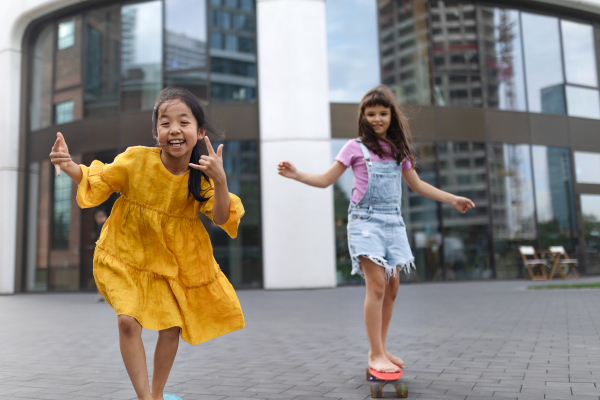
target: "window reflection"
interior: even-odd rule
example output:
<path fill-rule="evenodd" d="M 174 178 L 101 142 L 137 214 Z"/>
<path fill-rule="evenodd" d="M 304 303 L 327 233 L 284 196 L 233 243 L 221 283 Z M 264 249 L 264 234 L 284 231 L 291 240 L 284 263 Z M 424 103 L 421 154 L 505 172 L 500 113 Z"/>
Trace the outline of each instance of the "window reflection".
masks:
<path fill-rule="evenodd" d="M 120 48 L 120 9 L 116 6 L 89 11 L 86 16 L 86 33 L 87 37 L 85 89 L 84 93 L 85 109 L 85 116 L 94 116 L 118 112 L 118 55 Z"/>
<path fill-rule="evenodd" d="M 249 9 L 247 2 L 241 2 L 235 1 L 211 1 L 209 14 L 211 58 L 211 72 L 210 77 L 211 85 L 210 101 L 214 103 L 233 102 L 250 102 L 256 100 L 256 65 L 254 23 L 255 17 L 253 8 Z"/>
<path fill-rule="evenodd" d="M 80 15 L 63 21 L 59 21 L 57 29 L 58 43 L 55 59 L 55 76 L 53 100 L 55 115 L 55 123 L 59 123 L 68 122 L 81 119 L 83 114 L 82 103 L 82 90 L 81 86 L 82 82 L 81 60 L 82 50 L 82 19 Z"/>
<path fill-rule="evenodd" d="M 578 117 L 600 119 L 600 96 L 597 89 L 591 89 L 566 85 L 566 93 L 568 108 L 568 115 Z"/>
<path fill-rule="evenodd" d="M 52 91 L 52 75 L 53 53 L 53 25 L 49 24 L 41 30 L 33 46 L 32 68 L 31 91 L 31 101 L 29 111 L 30 128 L 32 131 L 50 126 L 52 122 L 52 103 L 51 99 Z"/>
<path fill-rule="evenodd" d="M 34 162 L 29 165 L 29 182 L 28 205 L 27 227 L 28 233 L 27 242 L 26 265 L 26 291 L 43 291 L 47 290 L 47 249 L 44 245 L 44 239 L 47 239 L 47 207 L 44 206 L 48 199 L 48 192 L 44 192 L 46 188 L 44 184 L 49 180 L 49 167 L 50 163 L 49 160 L 44 162 Z"/>
<path fill-rule="evenodd" d="M 432 22 L 432 29 L 437 29 L 441 34 L 433 36 L 434 72 L 435 76 L 434 80 L 435 88 L 434 93 L 437 105 L 469 107 L 483 107 L 483 101 L 479 63 L 479 54 L 476 25 L 475 3 L 467 1 L 461 2 L 439 0 L 433 2 L 430 9 L 432 16 L 437 16 L 436 21 Z M 493 15 L 488 17 L 488 21 L 482 23 L 493 25 Z"/>
<path fill-rule="evenodd" d="M 487 76 L 487 102 L 489 107 L 505 110 L 511 110 L 526 111 L 526 102 L 523 65 L 519 13 L 515 10 L 481 7 L 480 34 L 483 38 L 485 57 L 485 64 Z"/>
<path fill-rule="evenodd" d="M 541 241 L 541 248 L 563 245 L 569 253 L 575 254 L 575 238 L 577 226 L 574 205 L 574 198 L 570 154 L 569 149 L 540 146 L 532 146 L 532 154 L 536 205 L 539 233 Z"/>
<path fill-rule="evenodd" d="M 121 61 L 122 89 L 122 110 L 152 110 L 156 95 L 161 91 L 162 39 L 162 1 L 157 1 L 148 2 L 123 6 L 121 12 L 121 31 L 122 38 Z"/>
<path fill-rule="evenodd" d="M 207 64 L 206 7 L 206 2 L 202 0 L 165 0 L 165 32 L 166 36 L 165 40 L 166 44 L 165 55 L 165 71 L 171 71 L 201 68 L 205 68 Z"/>
<path fill-rule="evenodd" d="M 441 189 L 462 196 L 472 199 L 476 205 L 474 209 L 463 215 L 447 203 L 442 205 L 443 230 L 443 256 L 445 280 L 466 279 L 488 279 L 493 277 L 490 255 L 490 229 L 489 225 L 487 183 L 479 177 L 487 173 L 485 163 L 478 163 L 476 159 L 486 159 L 486 146 L 481 143 L 465 143 L 470 151 L 466 152 L 459 151 L 466 145 L 450 142 L 446 142 L 441 146 L 439 154 L 440 161 L 448 161 L 448 168 L 440 170 L 441 180 Z M 471 176 L 468 181 L 459 181 L 456 176 Z M 470 165 L 461 171 L 462 165 Z"/>
<path fill-rule="evenodd" d="M 205 102 L 208 100 L 207 85 L 207 73 L 203 71 L 196 72 L 191 72 L 165 75 L 165 86 L 174 86 L 183 87 L 187 89 L 195 95 L 201 100 Z"/>
<path fill-rule="evenodd" d="M 565 66 L 566 79 L 568 83 L 577 84 L 594 87 L 598 87 L 598 80 L 596 64 L 596 57 L 594 47 L 594 35 L 592 25 L 577 23 L 565 20 L 561 20 L 561 25 Z"/>
<path fill-rule="evenodd" d="M 581 195 L 581 212 L 584 225 L 585 245 L 585 268 L 586 272 L 596 274 L 600 272 L 600 195 Z"/>
<path fill-rule="evenodd" d="M 557 18 L 527 13 L 521 13 L 522 22 L 527 88 L 529 111 L 556 114 L 566 114 L 565 104 L 561 53 L 558 20 Z M 544 42 L 544 46 L 539 45 Z"/>
<path fill-rule="evenodd" d="M 574 151 L 575 163 L 576 179 L 577 183 L 592 184 L 600 184 L 600 174 L 597 173 L 600 171 L 600 154 L 598 153 L 584 152 Z"/>
<path fill-rule="evenodd" d="M 415 0 L 390 4 L 390 11 L 385 7 L 380 10 L 380 35 L 390 39 L 381 41 L 381 48 L 382 82 L 387 85 L 394 91 L 400 102 L 416 104 L 430 104 L 429 41 L 427 22 L 427 2 L 423 0 Z"/>
<path fill-rule="evenodd" d="M 492 212 L 495 246 L 495 265 L 497 278 L 501 279 L 516 278 L 523 275 L 518 247 L 525 245 L 537 246 L 536 240 L 537 236 L 535 223 L 534 202 L 530 145 L 523 145 L 501 144 L 488 144 L 488 154 L 490 189 L 492 199 Z"/>
<path fill-rule="evenodd" d="M 402 215 L 407 228 L 407 232 L 415 260 L 416 270 L 411 272 L 410 276 L 402 280 L 442 280 L 442 273 L 440 266 L 440 250 L 442 242 L 442 237 L 439 228 L 439 210 L 438 203 L 412 191 L 403 179 L 402 194 Z M 438 186 L 438 178 L 435 153 L 435 145 L 431 143 L 418 143 L 414 145 L 418 173 L 420 179 L 436 187 Z"/>
<path fill-rule="evenodd" d="M 258 177 L 258 154 L 256 141 L 225 141 L 223 149 L 223 164 L 227 177 L 229 191 L 239 196 L 243 201 L 245 212 L 238 230 L 238 237 L 234 240 L 229 238 L 225 232 L 211 223 L 209 227 L 215 257 L 221 268 L 232 284 L 238 286 L 262 287 L 262 266 L 260 256 L 261 243 L 260 220 L 260 191 Z M 220 143 L 214 143 L 215 149 Z"/>

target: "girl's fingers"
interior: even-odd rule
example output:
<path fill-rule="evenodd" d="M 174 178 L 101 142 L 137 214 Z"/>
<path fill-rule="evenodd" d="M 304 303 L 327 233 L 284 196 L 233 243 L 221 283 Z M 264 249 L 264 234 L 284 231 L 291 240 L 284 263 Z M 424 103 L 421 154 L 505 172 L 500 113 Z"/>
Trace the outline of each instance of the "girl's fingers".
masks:
<path fill-rule="evenodd" d="M 209 156 L 216 155 L 213 148 L 209 138 L 207 137 L 209 136 L 205 136 L 204 139 L 208 150 Z"/>
<path fill-rule="evenodd" d="M 61 169 L 59 165 L 53 165 L 55 166 L 56 176 L 60 176 L 61 170 Z"/>
<path fill-rule="evenodd" d="M 222 144 L 220 144 L 217 150 L 217 154 L 216 152 L 217 157 L 222 158 L 222 152 L 224 145 Z"/>
<path fill-rule="evenodd" d="M 200 165 L 195 164 L 191 163 L 189 163 L 189 166 L 192 168 L 199 170 L 204 171 L 206 168 Z"/>

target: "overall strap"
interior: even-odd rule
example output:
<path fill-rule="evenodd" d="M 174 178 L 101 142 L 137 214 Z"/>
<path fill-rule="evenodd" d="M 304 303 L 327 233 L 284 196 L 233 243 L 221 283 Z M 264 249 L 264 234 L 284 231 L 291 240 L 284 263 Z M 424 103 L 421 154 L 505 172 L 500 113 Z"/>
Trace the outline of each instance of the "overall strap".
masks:
<path fill-rule="evenodd" d="M 356 139 L 356 140 L 359 144 L 362 151 L 363 155 L 365 161 L 369 161 L 371 160 L 371 156 L 367 147 L 363 144 L 361 139 Z"/>

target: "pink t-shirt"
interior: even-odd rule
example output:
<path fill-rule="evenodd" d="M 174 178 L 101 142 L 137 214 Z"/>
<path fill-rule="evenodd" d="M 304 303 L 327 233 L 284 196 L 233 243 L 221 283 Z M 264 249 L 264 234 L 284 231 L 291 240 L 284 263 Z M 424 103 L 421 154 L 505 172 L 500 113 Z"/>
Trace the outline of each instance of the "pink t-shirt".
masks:
<path fill-rule="evenodd" d="M 366 190 L 368 183 L 368 171 L 360 145 L 354 138 L 344 145 L 335 159 L 347 167 L 351 167 L 354 174 L 352 195 L 350 199 L 353 202 L 358 203 L 362 198 Z M 369 150 L 373 162 L 391 161 L 395 161 L 395 158 L 389 157 L 381 158 Z M 402 170 L 406 170 L 412 167 L 410 160 L 406 159 L 402 163 Z M 386 142 L 380 142 L 381 145 L 384 152 L 389 152 L 390 149 Z"/>

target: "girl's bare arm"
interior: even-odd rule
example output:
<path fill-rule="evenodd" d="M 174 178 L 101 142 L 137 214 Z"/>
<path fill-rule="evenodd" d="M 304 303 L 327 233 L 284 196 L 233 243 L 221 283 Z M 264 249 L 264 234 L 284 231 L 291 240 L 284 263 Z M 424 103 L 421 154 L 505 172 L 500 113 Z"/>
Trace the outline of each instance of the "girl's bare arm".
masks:
<path fill-rule="evenodd" d="M 277 169 L 279 174 L 287 178 L 293 179 L 305 184 L 315 187 L 322 188 L 326 188 L 332 184 L 344 173 L 347 168 L 346 166 L 338 161 L 335 161 L 331 167 L 323 174 L 311 174 L 299 171 L 296 168 L 293 164 L 288 161 L 279 161 Z"/>
<path fill-rule="evenodd" d="M 459 212 L 464 213 L 476 206 L 470 199 L 452 194 L 441 190 L 421 180 L 413 167 L 402 172 L 403 177 L 411 189 L 415 192 L 421 195 L 434 200 L 449 204 L 456 208 Z"/>

